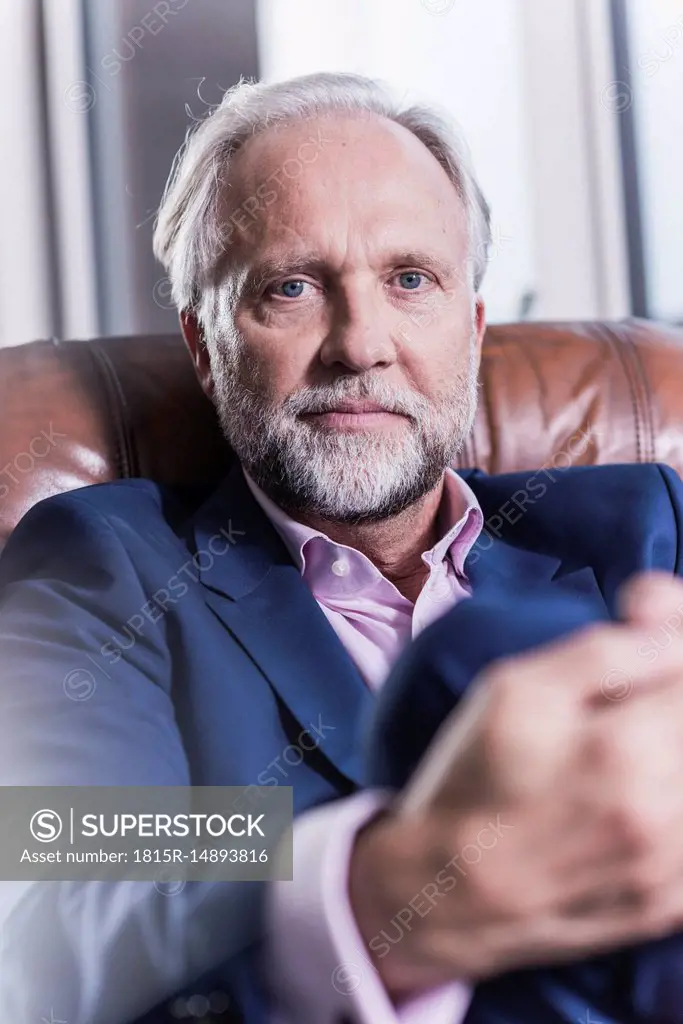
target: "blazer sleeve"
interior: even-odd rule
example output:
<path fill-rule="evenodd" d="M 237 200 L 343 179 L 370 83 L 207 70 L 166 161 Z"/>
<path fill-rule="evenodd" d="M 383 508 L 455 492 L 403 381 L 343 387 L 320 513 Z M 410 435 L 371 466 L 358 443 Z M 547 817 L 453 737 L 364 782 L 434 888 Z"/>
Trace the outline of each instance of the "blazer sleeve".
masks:
<path fill-rule="evenodd" d="M 144 630 L 115 663 L 90 661 L 86 653 L 105 645 L 149 599 L 135 565 L 142 562 L 134 531 L 124 535 L 85 499 L 71 493 L 39 503 L 18 525 L 0 561 L 0 785 L 190 785 L 189 770 L 170 695 L 172 669 L 162 621 Z M 171 898 L 162 884 L 129 882 L 0 882 L 0 1020 L 21 1024 L 53 1018 L 75 1024 L 120 1024 L 134 1019 L 248 944 L 258 915 L 258 887 L 227 883 L 189 883 Z"/>

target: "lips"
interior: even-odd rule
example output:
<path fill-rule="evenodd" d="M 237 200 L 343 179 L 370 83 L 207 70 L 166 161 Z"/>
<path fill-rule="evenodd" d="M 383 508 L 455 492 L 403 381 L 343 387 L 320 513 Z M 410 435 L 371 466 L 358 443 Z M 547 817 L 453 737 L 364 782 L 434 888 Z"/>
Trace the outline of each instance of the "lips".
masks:
<path fill-rule="evenodd" d="M 307 412 L 302 418 L 310 421 L 323 429 L 343 432 L 370 431 L 393 429 L 401 421 L 406 422 L 406 417 L 386 409 L 375 402 L 366 400 L 356 402 L 348 401 L 340 402 L 332 409 L 316 412 Z"/>
<path fill-rule="evenodd" d="M 377 413 L 387 413 L 392 412 L 377 403 L 369 401 L 346 401 L 337 404 L 334 407 L 307 413 L 304 415 L 322 415 L 330 413 L 358 414 Z"/>

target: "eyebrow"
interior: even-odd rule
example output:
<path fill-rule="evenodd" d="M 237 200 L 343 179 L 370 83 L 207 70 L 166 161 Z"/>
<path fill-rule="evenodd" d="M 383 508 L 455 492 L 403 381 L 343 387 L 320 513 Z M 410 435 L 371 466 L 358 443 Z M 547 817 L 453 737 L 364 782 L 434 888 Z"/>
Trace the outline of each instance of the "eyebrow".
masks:
<path fill-rule="evenodd" d="M 395 253 L 388 258 L 387 263 L 394 266 L 411 266 L 422 267 L 432 271 L 438 276 L 446 278 L 457 275 L 457 267 L 453 262 L 422 250 L 403 250 Z"/>
<path fill-rule="evenodd" d="M 300 273 L 325 273 L 330 269 L 327 261 L 317 252 L 283 254 L 279 256 L 265 256 L 257 261 L 255 265 L 246 271 L 243 281 L 243 290 L 252 293 L 260 291 L 269 280 L 282 276 Z M 447 279 L 457 275 L 457 269 L 454 263 L 421 250 L 398 250 L 383 258 L 382 262 L 386 268 L 397 267 L 419 267 L 432 272 L 438 277 Z"/>
<path fill-rule="evenodd" d="M 284 254 L 280 256 L 267 256 L 259 259 L 255 265 L 246 271 L 244 279 L 244 290 L 251 293 L 260 291 L 269 280 L 286 275 L 301 273 L 310 273 L 324 270 L 326 266 L 325 262 L 318 254 L 312 253 L 302 254 Z"/>

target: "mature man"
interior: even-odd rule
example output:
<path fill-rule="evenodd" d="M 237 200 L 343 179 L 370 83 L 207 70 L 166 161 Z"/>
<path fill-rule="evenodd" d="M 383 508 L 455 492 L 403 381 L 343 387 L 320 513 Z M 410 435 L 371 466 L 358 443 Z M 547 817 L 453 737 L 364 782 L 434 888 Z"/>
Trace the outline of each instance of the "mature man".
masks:
<path fill-rule="evenodd" d="M 482 983 L 514 969 L 574 961 L 674 932 L 683 920 L 680 777 L 683 652 L 675 644 L 653 663 L 637 654 L 650 625 L 683 601 L 683 588 L 675 579 L 642 577 L 621 598 L 621 624 L 613 623 L 619 585 L 640 568 L 678 572 L 681 486 L 671 470 L 640 466 L 566 472 L 495 544 L 482 544 L 483 520 L 521 487 L 520 479 L 448 469 L 473 422 L 485 311 L 479 294 L 490 238 L 488 210 L 458 139 L 438 115 L 420 108 L 398 109 L 377 84 L 350 75 L 315 75 L 270 86 L 240 84 L 200 126 L 180 155 L 160 209 L 154 247 L 172 283 L 183 332 L 199 376 L 238 460 L 218 492 L 190 494 L 138 480 L 87 489 L 45 501 L 24 517 L 0 562 L 0 642 L 2 649 L 0 780 L 3 784 L 293 785 L 296 811 L 294 880 L 259 889 L 237 883 L 189 885 L 171 899 L 146 883 L 62 883 L 13 887 L 3 901 L 2 1019 L 18 1024 L 54 1015 L 73 1024 L 169 1021 L 219 1010 L 194 997 L 221 989 L 233 1019 L 326 1022 L 508 1022 L 590 1020 L 675 1020 L 669 974 L 650 973 L 618 1017 L 620 985 L 636 968 L 606 960 L 552 982 L 539 970 L 509 976 L 503 991 Z M 404 647 L 423 634 L 393 677 L 410 685 L 419 724 L 421 681 L 453 687 L 457 651 L 471 652 L 493 587 L 500 622 L 518 623 L 520 597 L 538 586 L 559 589 L 569 602 L 597 599 L 600 608 L 551 645 L 541 626 L 525 646 L 484 644 L 475 699 L 466 703 L 446 744 L 396 804 L 383 789 L 364 789 L 362 740 L 369 709 Z M 91 699 L 75 705 L 65 700 L 62 681 L 87 654 L 105 668 Z M 605 701 L 599 682 L 613 668 L 630 663 L 637 690 L 629 702 Z M 433 883 L 444 864 L 478 842 L 489 851 L 450 885 Z M 160 613 L 134 633 L 125 623 L 150 602 Z"/>

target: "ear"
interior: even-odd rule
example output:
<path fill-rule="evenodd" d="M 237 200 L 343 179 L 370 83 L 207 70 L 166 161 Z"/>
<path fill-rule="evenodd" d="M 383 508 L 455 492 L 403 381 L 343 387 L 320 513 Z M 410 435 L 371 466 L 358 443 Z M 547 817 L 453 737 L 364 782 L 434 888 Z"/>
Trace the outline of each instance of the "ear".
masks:
<path fill-rule="evenodd" d="M 479 294 L 476 298 L 476 312 L 475 316 L 476 334 L 476 344 L 479 357 L 481 357 L 481 352 L 487 326 L 486 317 L 486 310 L 484 301 Z"/>
<path fill-rule="evenodd" d="M 200 385 L 207 396 L 212 397 L 214 388 L 208 350 L 204 338 L 203 331 L 195 315 L 192 311 L 185 310 L 180 313 L 180 325 L 184 339 L 191 356 Z"/>

